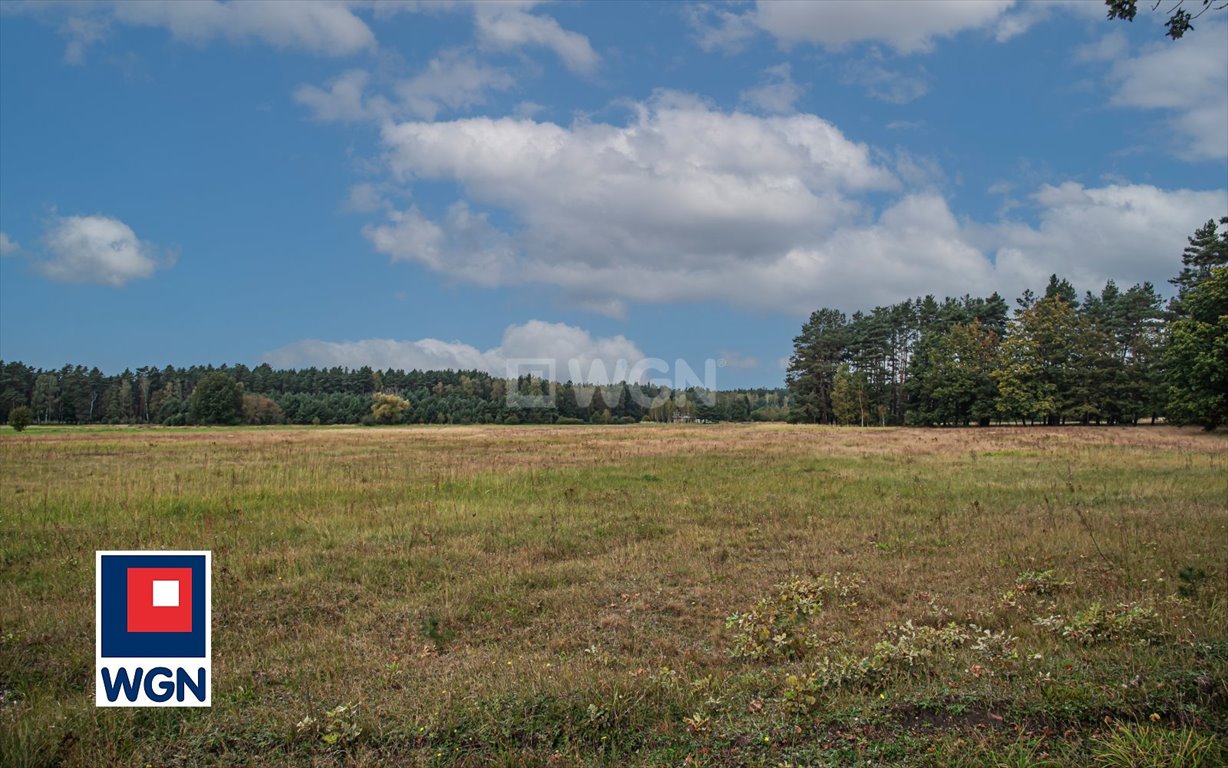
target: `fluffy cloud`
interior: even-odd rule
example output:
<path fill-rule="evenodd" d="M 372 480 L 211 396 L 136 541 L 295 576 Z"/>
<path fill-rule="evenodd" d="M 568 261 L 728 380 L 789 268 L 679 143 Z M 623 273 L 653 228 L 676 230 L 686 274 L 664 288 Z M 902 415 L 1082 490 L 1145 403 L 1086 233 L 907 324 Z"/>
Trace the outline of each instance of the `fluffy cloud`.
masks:
<path fill-rule="evenodd" d="M 434 119 L 437 113 L 444 109 L 455 110 L 467 109 L 484 103 L 487 91 L 511 89 L 515 84 L 514 80 L 503 70 L 485 65 L 459 52 L 447 52 L 431 60 L 426 70 L 418 75 L 399 84 L 396 91 L 409 114 L 426 119 Z"/>
<path fill-rule="evenodd" d="M 202 45 L 220 38 L 239 43 L 256 42 L 328 56 L 348 56 L 379 47 L 373 31 L 358 13 L 370 14 L 377 20 L 400 14 L 472 10 L 478 42 L 485 49 L 507 51 L 528 47 L 549 48 L 573 73 L 592 74 L 601 61 L 585 35 L 565 29 L 552 17 L 530 13 L 535 0 L 467 3 L 448 0 L 282 0 L 259 2 L 232 0 L 155 0 L 46 3 L 35 0 L 8 0 L 4 10 L 40 16 L 57 24 L 67 42 L 64 56 L 67 63 L 83 64 L 88 47 L 106 38 L 114 24 L 164 28 L 176 39 Z"/>
<path fill-rule="evenodd" d="M 471 11 L 473 16 L 477 45 L 484 50 L 507 52 L 534 47 L 547 49 L 557 55 L 566 67 L 574 73 L 586 75 L 593 73 L 600 64 L 601 59 L 585 35 L 562 27 L 553 17 L 531 13 L 534 7 L 540 4 L 539 0 L 500 0 L 489 2 L 466 0 L 361 0 L 361 6 L 372 8 L 376 19 L 405 12 Z"/>
<path fill-rule="evenodd" d="M 281 0 L 266 2 L 244 2 L 236 0 L 142 0 L 138 2 L 111 0 L 44 2 L 37 0 L 5 0 L 2 11 L 33 15 L 57 26 L 66 43 L 64 59 L 69 64 L 83 64 L 89 47 L 107 38 L 116 25 L 156 27 L 167 30 L 176 39 L 203 45 L 219 38 L 239 43 L 262 42 L 278 48 L 291 49 L 329 56 L 343 56 L 377 48 L 374 33 L 354 11 L 365 4 L 343 0 Z"/>
<path fill-rule="evenodd" d="M 264 354 L 262 361 L 279 368 L 326 367 L 338 366 L 352 368 L 367 366 L 377 369 L 432 370 L 489 370 L 487 358 L 475 347 L 457 342 L 445 342 L 434 339 L 403 341 L 388 339 L 369 339 L 356 341 L 336 342 L 309 339 L 295 342 Z"/>
<path fill-rule="evenodd" d="M 282 48 L 294 48 L 325 55 L 340 57 L 376 47 L 375 35 L 346 3 L 330 0 L 280 0 L 276 2 L 221 2 L 217 0 L 146 0 L 142 2 L 120 2 L 113 6 L 114 17 L 123 23 L 166 28 L 177 39 L 202 43 L 221 37 L 237 42 L 257 40 Z"/>
<path fill-rule="evenodd" d="M 651 104 L 638 106 L 635 119 L 625 126 L 584 123 L 569 128 L 528 120 L 479 118 L 441 123 L 411 122 L 385 126 L 383 136 L 391 171 L 401 180 L 438 179 L 461 183 L 471 203 L 510 212 L 522 226 L 514 233 L 496 229 L 468 203 L 455 204 L 438 223 L 417 210 L 394 213 L 388 222 L 365 231 L 378 250 L 398 259 L 415 261 L 461 279 L 490 284 L 524 281 L 547 282 L 567 287 L 574 300 L 640 298 L 691 291 L 684 284 L 702 285 L 726 274 L 725 265 L 768 263 L 796 243 L 820 240 L 838 225 L 863 215 L 863 206 L 848 194 L 897 187 L 895 176 L 870 160 L 869 149 L 846 139 L 834 126 L 812 115 L 767 118 L 718 112 L 676 94 L 662 94 Z M 657 286 L 648 275 L 669 276 Z"/>
<path fill-rule="evenodd" d="M 923 53 L 932 50 L 935 39 L 952 36 L 967 29 L 987 28 L 1002 23 L 1014 0 L 986 0 L 979 2 L 964 0 L 874 0 L 825 0 L 821 2 L 794 2 L 790 0 L 759 0 L 754 10 L 743 14 L 707 9 L 692 14 L 692 24 L 698 32 L 700 44 L 706 49 L 721 48 L 734 49 L 743 44 L 755 27 L 771 34 L 781 45 L 816 44 L 829 49 L 840 49 L 860 42 L 878 42 L 889 46 L 900 53 Z M 1018 30 L 1007 34 L 999 29 L 999 37 L 1004 39 L 1027 27 L 1017 23 Z"/>
<path fill-rule="evenodd" d="M 485 48 L 499 50 L 512 50 L 527 46 L 540 46 L 552 50 L 573 73 L 590 74 L 597 68 L 600 58 L 593 49 L 587 37 L 576 32 L 563 29 L 554 18 L 527 13 L 524 9 L 525 4 L 486 2 L 474 4 L 476 29 L 479 42 Z"/>
<path fill-rule="evenodd" d="M 6 233 L 0 231 L 0 257 L 19 253 L 22 249 L 20 245 L 9 237 Z"/>
<path fill-rule="evenodd" d="M 67 282 L 88 282 L 119 287 L 132 280 L 150 277 L 161 264 L 154 246 L 140 240 L 129 226 L 117 219 L 100 215 L 63 217 L 54 221 L 43 237 L 47 254 L 35 260 L 35 269 L 50 279 Z"/>
<path fill-rule="evenodd" d="M 875 41 L 884 43 L 903 53 L 927 52 L 932 49 L 935 38 L 953 35 L 963 30 L 987 26 L 997 21 L 1013 4 L 1012 0 L 987 0 L 983 3 L 964 0 L 935 0 L 931 2 L 912 0 L 879 0 L 867 3 L 859 0 L 829 0 L 817 3 L 801 3 L 784 0 L 773 2 L 760 1 L 756 13 L 756 23 L 784 44 L 815 43 L 831 48 L 840 48 L 856 42 Z"/>
<path fill-rule="evenodd" d="M 1147 46 L 1139 55 L 1117 60 L 1108 76 L 1115 90 L 1110 102 L 1115 106 L 1163 110 L 1171 115 L 1170 126 L 1181 140 L 1175 154 L 1191 159 L 1220 159 L 1228 157 L 1228 46 L 1223 44 L 1228 35 L 1228 24 L 1206 21 L 1176 44 L 1166 40 Z"/>
<path fill-rule="evenodd" d="M 884 304 L 923 293 L 943 294 L 982 291 L 993 284 L 993 268 L 978 250 L 964 240 L 960 226 L 941 196 L 931 193 L 906 195 L 883 211 L 875 222 L 865 224 L 849 223 L 822 240 L 798 243 L 762 270 L 743 269 L 739 279 L 751 280 L 766 305 L 772 304 L 803 314 L 821 305 L 847 307 Z"/>
<path fill-rule="evenodd" d="M 416 208 L 389 211 L 388 218 L 363 230 L 376 249 L 397 261 L 415 262 L 454 279 L 490 286 L 533 283 L 557 286 L 572 304 L 619 317 L 628 302 L 654 303 L 704 301 L 803 314 L 823 304 L 846 307 L 889 302 L 929 292 L 941 295 L 1038 287 L 1052 270 L 1068 275 L 1090 289 L 1105 279 L 1162 281 L 1175 270 L 1174 246 L 1202 222 L 1228 209 L 1228 194 L 1121 184 L 1088 189 L 1074 184 L 1040 189 L 1014 220 L 982 223 L 958 220 L 932 181 L 942 170 L 902 152 L 893 157 L 848 140 L 836 127 L 813 115 L 766 117 L 722 112 L 677 94 L 663 94 L 637 107 L 626 125 L 580 122 L 569 127 L 529 120 L 480 118 L 439 123 L 409 122 L 384 126 L 385 159 L 394 182 L 443 181 L 458 184 L 464 195 L 438 217 Z"/>
<path fill-rule="evenodd" d="M 994 252 L 996 268 L 1003 285 L 1040 285 L 1050 273 L 1060 273 L 1086 288 L 1098 287 L 1108 278 L 1131 282 L 1148 280 L 1161 287 L 1179 268 L 1181 247 L 1194 229 L 1228 209 L 1228 191 L 1163 190 L 1149 185 L 1112 185 L 1091 189 L 1070 181 L 1059 186 L 1044 186 L 1031 197 L 1037 212 L 1037 224 L 1004 223 L 969 232 L 969 239 Z"/>
<path fill-rule="evenodd" d="M 428 339 L 413 341 L 371 339 L 348 342 L 299 341 L 265 354 L 263 360 L 276 367 L 339 366 L 357 368 L 366 365 L 376 369 L 433 370 L 481 370 L 500 377 L 517 375 L 517 371 L 542 375 L 541 361 L 552 361 L 555 379 L 604 384 L 621 379 L 617 372 L 628 372 L 635 378 L 636 368 L 646 357 L 635 344 L 623 336 L 595 337 L 584 329 L 565 324 L 531 320 L 526 323 L 506 327 L 499 346 L 483 351 L 469 344 Z"/>
<path fill-rule="evenodd" d="M 294 95 L 296 100 L 310 109 L 314 120 L 352 122 L 366 120 L 378 121 L 407 116 L 432 120 L 442 111 L 460 111 L 485 103 L 488 91 L 511 89 L 516 83 L 504 70 L 483 64 L 461 51 L 453 50 L 444 52 L 431 60 L 423 71 L 394 85 L 395 100 L 378 94 L 368 95 L 366 91 L 370 76 L 365 70 L 350 70 L 328 82 L 324 88 L 308 84 L 300 85 Z"/>
<path fill-rule="evenodd" d="M 405 211 L 389 211 L 389 223 L 364 227 L 364 233 L 378 252 L 385 253 L 394 261 L 418 262 L 438 272 L 480 285 L 493 286 L 515 281 L 517 257 L 511 238 L 490 226 L 485 214 L 473 212 L 465 202 L 459 201 L 451 206 L 441 224 L 431 221 L 415 208 Z"/>
<path fill-rule="evenodd" d="M 620 334 L 610 337 L 594 337 L 587 330 L 564 324 L 532 320 L 522 325 L 512 325 L 505 330 L 501 343 L 494 351 L 497 357 L 503 361 L 503 371 L 514 372 L 519 361 L 529 361 L 537 359 L 554 361 L 555 377 L 560 380 L 570 379 L 579 382 L 603 384 L 623 378 L 614 372 L 633 370 L 646 358 L 635 343 Z"/>
<path fill-rule="evenodd" d="M 833 217 L 826 207 L 843 190 L 893 189 L 897 183 L 891 174 L 871 161 L 868 147 L 847 140 L 832 124 L 812 115 L 767 118 L 719 112 L 685 96 L 665 92 L 648 104 L 635 105 L 635 118 L 626 126 L 582 122 L 570 128 L 530 120 L 478 118 L 441 123 L 408 122 L 384 127 L 383 137 L 391 170 L 402 179 L 426 178 L 459 180 L 477 201 L 513 208 L 549 205 L 549 211 L 523 211 L 533 221 L 578 219 L 569 223 L 586 230 L 606 219 L 623 228 L 636 222 L 650 227 L 663 220 L 680 229 L 679 237 L 700 237 L 715 228 L 732 237 L 736 248 L 736 229 L 747 219 L 771 218 L 783 227 L 821 227 Z M 682 219 L 687 212 L 697 217 L 691 224 Z"/>

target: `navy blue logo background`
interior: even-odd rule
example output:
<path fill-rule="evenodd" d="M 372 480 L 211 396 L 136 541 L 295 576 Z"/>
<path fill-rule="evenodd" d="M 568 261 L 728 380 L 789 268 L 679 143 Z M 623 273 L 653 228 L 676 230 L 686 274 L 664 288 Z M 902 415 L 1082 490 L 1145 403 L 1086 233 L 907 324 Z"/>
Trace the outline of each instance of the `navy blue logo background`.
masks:
<path fill-rule="evenodd" d="M 206 657 L 205 587 L 207 581 L 205 557 L 201 555 L 104 555 L 101 560 L 101 656 L 113 658 L 135 657 L 154 658 Z M 127 586 L 129 568 L 190 568 L 192 572 L 192 632 L 127 632 L 128 605 Z"/>

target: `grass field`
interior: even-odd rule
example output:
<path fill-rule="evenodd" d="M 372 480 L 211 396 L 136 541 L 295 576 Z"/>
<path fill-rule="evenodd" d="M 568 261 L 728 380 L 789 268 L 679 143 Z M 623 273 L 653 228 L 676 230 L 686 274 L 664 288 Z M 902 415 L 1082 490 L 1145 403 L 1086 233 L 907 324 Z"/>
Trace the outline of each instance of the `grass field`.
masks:
<path fill-rule="evenodd" d="M 401 765 L 1218 765 L 1228 736 L 1228 438 L 1167 428 L 919 430 L 637 425 L 627 427 L 26 431 L 0 433 L 0 765 L 396 764 Z M 214 706 L 209 710 L 97 710 L 93 705 L 95 549 L 212 549 Z"/>

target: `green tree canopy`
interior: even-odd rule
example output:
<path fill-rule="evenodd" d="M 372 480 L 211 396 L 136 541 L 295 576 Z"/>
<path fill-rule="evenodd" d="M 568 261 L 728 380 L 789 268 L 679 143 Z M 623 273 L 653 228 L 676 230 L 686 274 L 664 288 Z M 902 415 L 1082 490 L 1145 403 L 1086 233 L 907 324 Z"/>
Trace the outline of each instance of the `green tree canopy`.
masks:
<path fill-rule="evenodd" d="M 243 396 L 242 388 L 232 375 L 224 372 L 214 372 L 205 375 L 197 384 L 191 395 L 190 402 L 190 412 L 192 421 L 201 424 L 237 424 L 242 416 Z"/>
<path fill-rule="evenodd" d="M 917 381 L 914 386 L 918 411 L 916 422 L 926 424 L 966 425 L 972 422 L 985 425 L 994 414 L 997 388 L 991 375 L 997 360 L 999 342 L 998 335 L 977 321 L 953 325 L 947 332 L 932 335 L 919 352 Z"/>
<path fill-rule="evenodd" d="M 27 406 L 19 406 L 9 411 L 8 424 L 17 432 L 21 432 L 33 422 L 33 415 L 31 409 Z"/>
<path fill-rule="evenodd" d="M 392 424 L 400 422 L 405 413 L 410 407 L 409 401 L 395 394 L 382 392 L 378 392 L 373 395 L 373 402 L 371 408 L 372 417 L 379 424 Z"/>
<path fill-rule="evenodd" d="M 790 361 L 787 378 L 787 383 L 795 398 L 795 413 L 791 415 L 796 421 L 830 423 L 834 420 L 831 399 L 836 371 L 846 352 L 848 323 L 843 312 L 826 308 L 813 312 L 794 341 L 795 352 Z"/>
<path fill-rule="evenodd" d="M 1213 221 L 1198 230 L 1183 254 L 1183 270 L 1172 282 L 1178 286 L 1180 292 L 1170 306 L 1175 318 L 1170 325 L 1168 345 L 1164 356 L 1169 387 L 1168 418 L 1176 424 L 1198 424 L 1209 430 L 1218 427 L 1228 416 L 1228 216 L 1220 220 L 1226 227 L 1221 234 Z"/>

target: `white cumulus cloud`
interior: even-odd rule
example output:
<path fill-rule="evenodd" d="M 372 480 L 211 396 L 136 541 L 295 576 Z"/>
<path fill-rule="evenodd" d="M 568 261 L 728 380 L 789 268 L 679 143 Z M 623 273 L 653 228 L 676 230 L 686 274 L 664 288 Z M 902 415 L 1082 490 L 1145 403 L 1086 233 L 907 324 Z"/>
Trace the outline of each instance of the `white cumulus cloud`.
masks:
<path fill-rule="evenodd" d="M 363 232 L 378 252 L 385 253 L 394 261 L 418 262 L 436 271 L 476 284 L 492 286 L 513 282 L 517 263 L 515 249 L 508 236 L 489 225 L 486 214 L 473 212 L 465 202 L 459 201 L 450 207 L 441 224 L 426 218 L 416 207 L 406 211 L 390 210 L 387 224 L 366 226 Z"/>
<path fill-rule="evenodd" d="M 1195 160 L 1228 158 L 1228 43 L 1228 24 L 1207 20 L 1176 43 L 1166 40 L 1148 45 L 1138 55 L 1117 59 L 1108 77 L 1115 90 L 1110 103 L 1116 106 L 1160 110 L 1168 114 L 1173 137 L 1162 140 L 1175 154 Z"/>
<path fill-rule="evenodd" d="M 754 9 L 743 13 L 707 8 L 691 14 L 692 25 L 697 31 L 701 46 L 708 50 L 715 48 L 735 49 L 743 44 L 756 28 L 771 34 L 781 45 L 816 44 L 835 51 L 863 41 L 882 43 L 903 54 L 930 52 L 937 39 L 952 36 L 965 30 L 1000 26 L 1014 0 L 823 0 L 819 2 L 797 2 L 793 0 L 760 0 Z M 1027 26 L 1017 22 L 1010 33 L 1000 28 L 997 35 L 1004 40 Z"/>
<path fill-rule="evenodd" d="M 761 0 L 757 9 L 757 23 L 784 44 L 815 43 L 831 48 L 841 48 L 853 43 L 868 41 L 882 42 L 902 53 L 926 52 L 932 49 L 935 38 L 950 36 L 964 30 L 987 26 L 997 21 L 1013 4 L 1012 0 L 985 0 L 978 2 L 963 0 L 877 0 L 868 3 L 857 0 L 828 0 L 812 3 Z"/>
<path fill-rule="evenodd" d="M 638 109 L 627 126 L 583 122 L 569 128 L 530 120 L 477 118 L 438 123 L 412 122 L 386 125 L 383 135 L 389 167 L 398 180 L 439 179 L 458 182 L 469 197 L 436 222 L 417 209 L 393 213 L 388 222 L 365 230 L 377 249 L 397 259 L 416 261 L 451 276 L 486 284 L 532 281 L 568 286 L 573 299 L 633 298 L 690 291 L 682 282 L 698 286 L 724 273 L 724 265 L 771 261 L 798 242 L 812 242 L 865 211 L 850 193 L 895 189 L 896 177 L 872 161 L 867 147 L 850 141 L 829 123 L 811 115 L 763 118 L 739 113 L 725 114 L 677 94 L 664 94 Z M 520 227 L 510 232 L 494 228 L 482 211 L 491 208 L 511 212 Z M 658 285 L 647 275 L 670 276 Z"/>
<path fill-rule="evenodd" d="M 413 76 L 391 84 L 392 98 L 379 94 L 367 94 L 370 73 L 360 69 L 350 70 L 331 80 L 323 87 L 307 84 L 300 85 L 294 92 L 295 99 L 310 110 L 314 119 L 321 121 L 353 122 L 367 120 L 381 121 L 401 117 L 410 117 L 433 120 L 443 111 L 462 111 L 484 104 L 489 92 L 509 90 L 515 86 L 515 80 L 504 70 L 484 64 L 460 50 L 443 51 L 428 63 L 424 70 Z"/>
<path fill-rule="evenodd" d="M 1174 272 L 1183 238 L 1203 222 L 1228 210 L 1224 191 L 1168 190 L 1126 183 L 1094 188 L 1071 185 L 1041 188 L 1015 219 L 981 222 L 958 219 L 941 193 L 943 170 L 930 159 L 876 151 L 846 138 L 835 126 L 811 114 L 771 117 L 721 112 L 695 99 L 667 92 L 637 106 L 626 124 L 579 122 L 570 126 L 514 118 L 392 123 L 384 126 L 385 160 L 393 182 L 442 181 L 458 184 L 463 196 L 437 216 L 416 208 L 389 211 L 386 219 L 363 230 L 376 249 L 393 260 L 418 263 L 453 279 L 489 286 L 536 284 L 556 286 L 570 304 L 620 318 L 629 304 L 703 301 L 802 314 L 822 305 L 857 307 L 895 301 L 920 294 L 1013 293 L 1058 271 L 1093 289 L 1105 279 L 1162 281 Z"/>
<path fill-rule="evenodd" d="M 484 104 L 488 90 L 509 90 L 516 82 L 503 70 L 480 63 L 473 58 L 456 51 L 449 51 L 431 60 L 425 71 L 399 84 L 395 90 L 410 115 L 432 120 L 442 109 L 459 110 Z"/>
<path fill-rule="evenodd" d="M 56 27 L 66 41 L 64 59 L 68 64 L 83 65 L 90 47 L 108 38 L 117 26 L 139 26 L 165 29 L 177 40 L 203 45 L 219 38 L 238 43 L 260 42 L 282 49 L 290 49 L 328 56 L 345 56 L 377 48 L 377 42 L 373 32 L 354 11 L 364 4 L 345 0 L 107 0 L 48 2 L 37 0 L 4 0 L 2 12 L 35 16 Z"/>
<path fill-rule="evenodd" d="M 120 2 L 113 5 L 114 18 L 124 23 L 165 28 L 177 39 L 203 44 L 220 37 L 236 42 L 258 40 L 280 48 L 293 48 L 330 56 L 348 55 L 376 47 L 376 37 L 363 20 L 356 16 L 347 3 L 330 0 L 279 0 L 275 2 L 221 2 L 217 0 L 144 0 L 140 2 Z"/>
<path fill-rule="evenodd" d="M 480 2 L 473 5 L 478 41 L 486 48 L 498 50 L 512 50 L 527 46 L 540 46 L 552 50 L 573 73 L 590 74 L 597 68 L 600 59 L 587 37 L 579 33 L 562 28 L 556 20 L 550 17 L 528 13 L 523 4 L 492 2 Z"/>
<path fill-rule="evenodd" d="M 1037 224 L 999 223 L 970 233 L 970 239 L 994 253 L 1000 283 L 1007 286 L 1039 286 L 1052 272 L 1064 275 L 1083 288 L 1099 288 L 1109 277 L 1122 282 L 1150 281 L 1164 289 L 1167 280 L 1180 269 L 1180 254 L 1188 236 L 1208 220 L 1228 212 L 1228 191 L 1163 190 L 1149 185 L 1114 184 L 1092 189 L 1071 181 L 1058 186 L 1044 186 L 1030 198 L 1037 210 Z"/>
<path fill-rule="evenodd" d="M 551 361 L 555 379 L 604 384 L 618 380 L 616 372 L 625 371 L 635 376 L 636 366 L 647 358 L 636 344 L 623 336 L 599 337 L 580 327 L 531 319 L 527 323 L 509 325 L 504 331 L 500 344 L 487 350 L 457 341 L 446 342 L 435 339 L 405 340 L 381 339 L 335 342 L 310 339 L 295 342 L 265 354 L 262 359 L 275 367 L 342 366 L 352 368 L 367 366 L 378 369 L 431 370 L 481 370 L 498 377 L 514 376 L 520 371 L 542 375 L 543 369 L 535 366 L 542 361 Z"/>
<path fill-rule="evenodd" d="M 157 268 L 163 264 L 154 245 L 139 240 L 130 226 L 115 218 L 100 215 L 60 217 L 54 221 L 43 236 L 46 254 L 35 259 L 35 269 L 52 280 L 68 282 L 88 282 L 119 287 L 130 281 L 150 277 Z"/>

